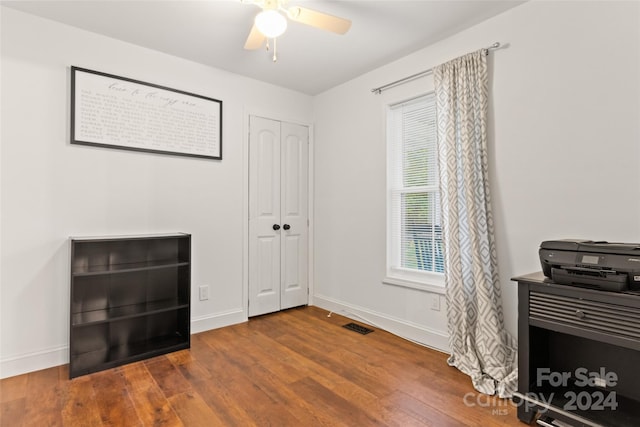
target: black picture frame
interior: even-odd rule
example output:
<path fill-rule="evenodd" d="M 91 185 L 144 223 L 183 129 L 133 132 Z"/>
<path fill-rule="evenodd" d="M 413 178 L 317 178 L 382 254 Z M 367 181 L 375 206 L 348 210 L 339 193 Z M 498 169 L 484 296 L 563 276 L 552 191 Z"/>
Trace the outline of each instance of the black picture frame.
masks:
<path fill-rule="evenodd" d="M 73 66 L 71 72 L 70 143 L 75 144 L 218 160 L 222 160 L 222 101 L 212 98 L 138 80 Z"/>

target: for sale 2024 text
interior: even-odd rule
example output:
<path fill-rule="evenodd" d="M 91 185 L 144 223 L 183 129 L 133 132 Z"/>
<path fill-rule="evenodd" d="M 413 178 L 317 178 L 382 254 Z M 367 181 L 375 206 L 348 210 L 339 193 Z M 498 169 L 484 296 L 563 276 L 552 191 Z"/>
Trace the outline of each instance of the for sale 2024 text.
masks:
<path fill-rule="evenodd" d="M 539 388 L 547 385 L 553 388 L 561 388 L 571 387 L 571 389 L 564 392 L 563 395 L 567 401 L 562 408 L 567 411 L 584 410 L 615 410 L 618 404 L 616 398 L 616 391 L 611 391 L 607 392 L 604 388 L 616 386 L 618 381 L 618 376 L 615 372 L 607 371 L 603 366 L 597 371 L 590 371 L 586 368 L 582 367 L 571 371 L 553 371 L 549 368 L 538 368 L 536 384 Z"/>

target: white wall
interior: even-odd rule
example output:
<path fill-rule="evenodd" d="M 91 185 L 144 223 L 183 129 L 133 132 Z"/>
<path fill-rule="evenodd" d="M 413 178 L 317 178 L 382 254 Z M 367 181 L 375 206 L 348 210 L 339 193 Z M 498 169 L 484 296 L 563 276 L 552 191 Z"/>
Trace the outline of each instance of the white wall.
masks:
<path fill-rule="evenodd" d="M 1 253 L 0 376 L 4 377 L 68 362 L 69 236 L 133 234 L 178 231 L 192 233 L 192 332 L 245 321 L 243 286 L 243 190 L 245 183 L 245 119 L 247 111 L 266 111 L 275 116 L 310 123 L 312 118 L 312 99 L 308 96 L 5 8 L 0 8 L 2 14 L 1 89 Z M 223 100 L 223 161 L 216 161 L 69 145 L 69 69 L 73 65 L 124 76 Z M 197 287 L 205 284 L 210 286 L 210 299 L 201 303 L 197 298 Z"/>
<path fill-rule="evenodd" d="M 490 175 L 506 326 L 516 335 L 517 309 L 516 285 L 509 278 L 539 270 L 538 247 L 543 239 L 578 238 L 640 242 L 640 2 L 551 2 L 533 1 L 510 10 L 483 23 L 319 95 L 314 100 L 315 134 L 315 304 L 354 316 L 363 316 L 382 326 L 435 347 L 446 349 L 446 312 L 430 310 L 433 294 L 381 284 L 385 271 L 385 164 L 384 105 L 433 89 L 432 78 L 425 78 L 378 95 L 370 94 L 370 89 L 431 67 L 497 41 L 507 46 L 490 54 L 491 83 L 490 128 Z"/>
<path fill-rule="evenodd" d="M 636 2 L 541 2 L 533 1 L 313 98 L 307 96 L 1 7 L 0 236 L 0 373 L 2 377 L 67 362 L 69 270 L 68 236 L 179 231 L 193 233 L 193 294 L 202 283 L 212 286 L 209 302 L 192 301 L 193 331 L 202 330 L 245 320 L 242 271 L 244 151 L 244 119 L 246 111 L 272 112 L 273 117 L 314 124 L 315 159 L 314 304 L 364 317 L 394 332 L 440 348 L 447 348 L 445 311 L 430 310 L 434 298 L 444 304 L 442 296 L 381 284 L 385 269 L 385 172 L 384 105 L 433 89 L 431 79 L 423 79 L 375 96 L 370 89 L 499 41 L 509 46 L 490 55 L 492 101 L 491 105 L 490 154 L 493 202 L 507 327 L 516 333 L 516 292 L 510 277 L 538 270 L 537 248 L 541 240 L 570 237 L 640 242 L 640 84 L 640 4 Z M 69 70 L 72 65 L 113 73 L 224 100 L 223 160 L 219 162 L 69 145 Z"/>

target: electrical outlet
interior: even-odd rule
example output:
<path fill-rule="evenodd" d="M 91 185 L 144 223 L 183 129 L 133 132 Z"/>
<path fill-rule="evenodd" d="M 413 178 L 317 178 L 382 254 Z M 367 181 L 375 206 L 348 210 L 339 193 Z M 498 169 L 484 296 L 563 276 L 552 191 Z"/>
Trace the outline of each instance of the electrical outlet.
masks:
<path fill-rule="evenodd" d="M 199 300 L 201 301 L 208 300 L 209 298 L 209 286 L 207 285 L 203 285 L 199 287 Z"/>
<path fill-rule="evenodd" d="M 435 311 L 440 311 L 440 295 L 438 294 L 432 294 L 431 297 L 431 309 Z"/>

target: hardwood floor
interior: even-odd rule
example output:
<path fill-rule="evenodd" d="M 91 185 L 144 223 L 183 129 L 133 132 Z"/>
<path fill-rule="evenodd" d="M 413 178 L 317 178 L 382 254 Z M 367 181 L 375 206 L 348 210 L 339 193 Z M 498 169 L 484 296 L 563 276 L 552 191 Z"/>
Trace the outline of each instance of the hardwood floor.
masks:
<path fill-rule="evenodd" d="M 254 318 L 246 323 L 193 335 L 190 349 L 69 380 L 66 365 L 5 379 L 0 382 L 0 425 L 7 426 L 365 426 L 525 426 L 517 420 L 515 407 L 507 401 L 478 394 L 474 390 L 468 377 L 446 364 L 446 355 L 412 343 L 380 330 L 364 335 L 342 328 L 350 320 L 314 307 L 306 307 Z"/>

